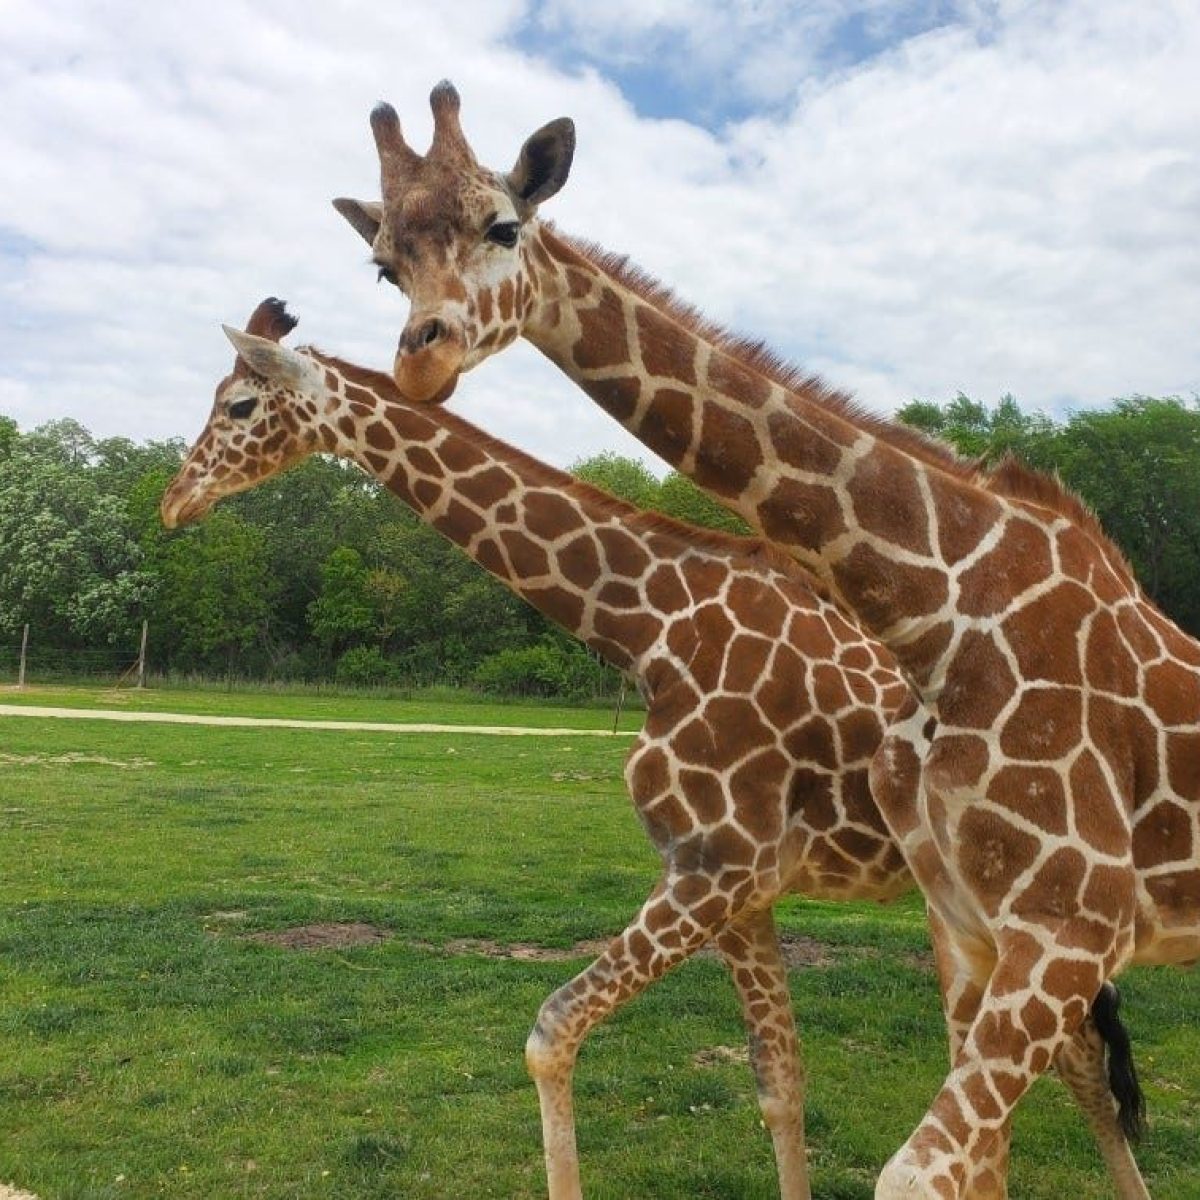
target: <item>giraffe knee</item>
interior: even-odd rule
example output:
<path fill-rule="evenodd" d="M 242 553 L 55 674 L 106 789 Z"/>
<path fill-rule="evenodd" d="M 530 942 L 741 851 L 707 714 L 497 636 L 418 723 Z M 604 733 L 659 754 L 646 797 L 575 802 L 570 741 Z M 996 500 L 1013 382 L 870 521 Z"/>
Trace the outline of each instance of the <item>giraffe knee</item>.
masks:
<path fill-rule="evenodd" d="M 555 1019 L 560 1014 L 556 996 L 552 996 L 543 1004 L 536 1021 L 527 1039 L 525 1049 L 525 1059 L 527 1070 L 533 1079 L 544 1078 L 572 1068 L 577 1047 L 567 1035 L 560 1020 Z"/>
<path fill-rule="evenodd" d="M 525 1047 L 525 1060 L 527 1071 L 534 1080 L 544 1077 L 552 1072 L 557 1056 L 553 1046 L 547 1039 L 539 1021 L 533 1028 L 528 1036 Z"/>
<path fill-rule="evenodd" d="M 761 1116 L 766 1129 L 773 1135 L 793 1131 L 803 1124 L 802 1104 L 799 1094 L 771 1095 L 760 1093 L 758 1099 Z"/>

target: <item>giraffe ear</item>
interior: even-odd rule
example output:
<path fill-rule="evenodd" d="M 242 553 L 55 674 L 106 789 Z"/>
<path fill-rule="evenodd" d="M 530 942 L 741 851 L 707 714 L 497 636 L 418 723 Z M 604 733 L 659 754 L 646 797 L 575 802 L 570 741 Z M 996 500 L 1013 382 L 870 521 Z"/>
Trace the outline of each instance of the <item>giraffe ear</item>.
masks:
<path fill-rule="evenodd" d="M 534 206 L 556 194 L 566 182 L 572 162 L 575 146 L 575 131 L 573 122 L 568 118 L 559 118 L 547 124 L 530 136 L 523 146 L 514 167 L 506 177 L 506 182 L 518 200 L 530 206 Z"/>
<path fill-rule="evenodd" d="M 366 202 L 340 197 L 333 200 L 333 206 L 369 244 L 373 244 L 381 224 L 383 211 L 383 203 L 371 201 Z"/>
<path fill-rule="evenodd" d="M 222 329 L 236 350 L 239 358 L 255 373 L 286 384 L 298 384 L 308 373 L 306 360 L 292 349 L 275 341 L 253 335 L 223 324 Z"/>

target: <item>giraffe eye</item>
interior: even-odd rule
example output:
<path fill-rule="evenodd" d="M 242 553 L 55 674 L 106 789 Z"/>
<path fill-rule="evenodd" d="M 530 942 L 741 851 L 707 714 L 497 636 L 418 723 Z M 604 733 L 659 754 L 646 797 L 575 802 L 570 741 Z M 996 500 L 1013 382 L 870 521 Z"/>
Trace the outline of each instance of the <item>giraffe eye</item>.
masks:
<path fill-rule="evenodd" d="M 230 417 L 236 420 L 243 420 L 251 416 L 257 405 L 257 398 L 250 397 L 233 402 L 229 405 L 227 410 Z"/>
<path fill-rule="evenodd" d="M 519 223 L 514 221 L 494 222 L 488 229 L 485 235 L 486 240 L 494 244 L 508 248 L 514 247 L 518 239 L 519 229 Z"/>

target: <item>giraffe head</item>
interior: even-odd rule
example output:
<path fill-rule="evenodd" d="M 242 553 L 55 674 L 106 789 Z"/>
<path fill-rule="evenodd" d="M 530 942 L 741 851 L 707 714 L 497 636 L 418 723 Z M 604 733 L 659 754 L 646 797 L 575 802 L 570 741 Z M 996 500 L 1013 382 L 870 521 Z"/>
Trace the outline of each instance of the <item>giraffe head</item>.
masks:
<path fill-rule="evenodd" d="M 549 123 L 530 136 L 509 173 L 494 172 L 478 164 L 459 124 L 460 98 L 451 84 L 442 81 L 430 95 L 435 134 L 427 155 L 420 156 L 405 143 L 395 109 L 380 103 L 370 116 L 381 165 L 383 203 L 336 199 L 333 205 L 370 244 L 380 278 L 398 286 L 410 299 L 410 312 L 395 353 L 394 380 L 410 401 L 442 403 L 453 391 L 459 375 L 517 338 L 534 304 L 535 284 L 529 258 L 531 226 L 538 204 L 557 193 L 567 178 L 574 150 L 574 124 L 564 117 Z"/>
<path fill-rule="evenodd" d="M 278 299 L 264 300 L 251 315 L 244 332 L 223 326 L 238 354 L 233 371 L 219 383 L 209 420 L 162 499 L 161 514 L 165 527 L 174 528 L 202 518 L 219 498 L 250 488 L 324 446 L 317 399 L 324 391 L 322 373 L 314 361 L 280 344 L 282 339 L 297 323 Z"/>

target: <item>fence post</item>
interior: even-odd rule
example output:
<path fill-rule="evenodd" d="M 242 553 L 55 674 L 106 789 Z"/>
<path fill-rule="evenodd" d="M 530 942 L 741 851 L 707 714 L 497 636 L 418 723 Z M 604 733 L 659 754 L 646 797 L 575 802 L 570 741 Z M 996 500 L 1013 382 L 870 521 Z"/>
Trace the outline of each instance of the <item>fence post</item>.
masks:
<path fill-rule="evenodd" d="M 144 618 L 142 628 L 140 646 L 137 667 L 137 680 L 136 687 L 140 689 L 144 688 L 146 651 L 148 631 L 148 621 Z"/>
<path fill-rule="evenodd" d="M 614 735 L 618 732 L 618 727 L 626 692 L 627 679 L 623 671 L 620 676 L 620 680 L 619 693 L 615 710 L 612 731 Z"/>
<path fill-rule="evenodd" d="M 20 656 L 19 669 L 18 688 L 23 688 L 25 685 L 26 669 L 26 660 L 29 631 L 29 623 L 24 623 Z"/>

